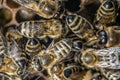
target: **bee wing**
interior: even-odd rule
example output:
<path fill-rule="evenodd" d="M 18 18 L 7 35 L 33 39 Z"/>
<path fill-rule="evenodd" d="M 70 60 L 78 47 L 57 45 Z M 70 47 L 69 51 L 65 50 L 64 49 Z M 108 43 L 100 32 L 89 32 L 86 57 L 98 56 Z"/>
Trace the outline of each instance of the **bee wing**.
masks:
<path fill-rule="evenodd" d="M 18 45 L 15 40 L 12 40 L 11 50 L 11 54 L 16 54 L 17 53 L 19 49 L 18 50 Z"/>

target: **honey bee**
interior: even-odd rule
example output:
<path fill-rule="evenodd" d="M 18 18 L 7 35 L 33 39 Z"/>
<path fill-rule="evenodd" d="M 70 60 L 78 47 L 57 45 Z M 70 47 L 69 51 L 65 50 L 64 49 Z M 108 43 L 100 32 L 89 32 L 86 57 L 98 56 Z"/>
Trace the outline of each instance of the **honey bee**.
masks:
<path fill-rule="evenodd" d="M 50 72 L 53 67 L 53 65 L 54 65 L 59 62 L 63 59 L 68 56 L 72 49 L 72 41 L 71 40 L 66 38 L 67 39 L 63 39 L 56 43 L 54 44 L 56 45 L 54 45 L 45 51 L 44 50 L 39 53 L 38 55 L 38 59 L 40 62 L 40 66 L 41 66 L 45 69 L 47 69 L 49 74 L 51 74 L 51 72 Z"/>
<path fill-rule="evenodd" d="M 41 50 L 41 45 L 38 39 L 36 38 L 33 39 L 33 38 L 29 39 L 28 40 L 25 47 L 25 51 L 30 55 L 34 55 L 38 54 Z"/>
<path fill-rule="evenodd" d="M 22 51 L 14 40 L 12 40 L 12 44 L 11 44 L 9 56 L 14 62 L 17 66 L 18 67 L 17 74 L 18 75 L 20 76 L 23 75 L 26 69 L 28 59 L 27 61 L 27 58 L 26 53 Z"/>
<path fill-rule="evenodd" d="M 51 65 L 53 63 L 55 63 L 63 59 L 68 56 L 69 52 L 70 53 L 72 49 L 72 41 L 69 39 L 63 39 L 58 42 L 48 50 L 44 51 L 42 51 L 37 55 L 39 56 L 41 60 L 41 64 L 45 67 L 47 67 Z"/>
<path fill-rule="evenodd" d="M 116 10 L 116 5 L 114 1 L 115 0 L 105 0 L 100 6 L 98 9 L 96 16 L 96 19 L 95 20 L 97 23 L 104 24 L 114 23 L 116 19 L 116 15 L 117 17 L 116 13 L 117 9 Z"/>
<path fill-rule="evenodd" d="M 80 66 L 76 65 L 70 65 L 68 66 L 63 69 L 63 73 L 62 73 L 65 79 L 66 80 L 67 80 L 80 73 L 81 73 L 82 76 L 83 71 L 82 73 L 83 70 Z M 79 78 L 75 79 L 75 80 L 79 80 L 77 79 Z"/>
<path fill-rule="evenodd" d="M 90 68 L 99 68 L 114 69 L 120 69 L 119 59 L 119 55 L 120 49 L 119 47 L 109 47 L 111 48 L 99 49 L 100 50 L 88 49 L 87 50 L 80 52 L 82 53 L 81 60 L 85 66 L 89 67 Z"/>
<path fill-rule="evenodd" d="M 119 70 L 113 70 L 105 69 L 101 69 L 101 73 L 109 80 L 119 80 L 120 78 L 120 74 Z"/>
<path fill-rule="evenodd" d="M 47 18 L 52 18 L 58 10 L 59 6 L 60 5 L 58 0 L 12 0 L 15 2 L 23 6 L 24 7 L 28 8 L 32 10 L 42 17 L 46 18 L 49 19 Z"/>
<path fill-rule="evenodd" d="M 66 21 L 67 25 L 73 33 L 77 35 L 79 38 L 84 39 L 84 40 L 89 42 L 90 41 L 96 39 L 95 32 L 95 31 L 92 25 L 91 24 L 91 23 L 81 16 L 74 14 L 73 15 L 69 15 L 66 17 Z"/>
<path fill-rule="evenodd" d="M 115 29 L 111 27 L 109 27 L 104 30 L 97 31 L 99 32 L 97 34 L 99 35 L 98 40 L 99 38 L 99 44 L 102 48 L 102 46 L 105 47 L 110 47 L 119 46 L 120 44 L 119 45 L 120 41 L 119 38 L 120 30 L 119 29 Z"/>
<path fill-rule="evenodd" d="M 60 21 L 56 19 L 50 19 L 52 20 L 47 20 L 33 21 L 27 21 L 23 22 L 18 25 L 16 31 L 17 29 L 18 33 L 28 38 L 35 38 L 33 37 L 43 38 L 47 36 L 49 36 L 53 38 L 59 38 L 62 34 L 62 25 Z"/>

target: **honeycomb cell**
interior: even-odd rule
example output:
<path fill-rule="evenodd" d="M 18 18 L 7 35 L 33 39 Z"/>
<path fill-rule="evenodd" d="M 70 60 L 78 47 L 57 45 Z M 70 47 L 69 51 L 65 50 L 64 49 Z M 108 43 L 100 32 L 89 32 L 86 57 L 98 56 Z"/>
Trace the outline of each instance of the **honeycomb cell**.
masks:
<path fill-rule="evenodd" d="M 26 9 L 20 9 L 16 14 L 16 19 L 18 23 L 21 22 L 25 21 L 32 20 L 35 18 L 35 14 L 30 10 Z"/>
<path fill-rule="evenodd" d="M 8 7 L 13 8 L 19 8 L 21 6 L 11 0 L 6 0 L 6 3 Z"/>
<path fill-rule="evenodd" d="M 9 9 L 5 8 L 1 8 L 0 11 L 0 24 L 3 25 L 4 25 L 8 23 L 12 20 L 12 13 Z"/>

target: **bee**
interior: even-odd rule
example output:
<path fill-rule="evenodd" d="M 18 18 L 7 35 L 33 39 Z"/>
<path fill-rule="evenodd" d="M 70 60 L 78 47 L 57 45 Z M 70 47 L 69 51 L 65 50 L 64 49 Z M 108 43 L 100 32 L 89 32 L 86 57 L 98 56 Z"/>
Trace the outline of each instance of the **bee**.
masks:
<path fill-rule="evenodd" d="M 62 34 L 62 25 L 60 21 L 56 19 L 50 19 L 52 20 L 47 20 L 33 21 L 26 21 L 19 24 L 16 29 L 17 30 L 19 34 L 23 35 L 24 37 L 31 38 L 37 37 L 38 38 L 43 38 L 47 36 L 49 36 L 53 38 L 59 38 Z"/>
<path fill-rule="evenodd" d="M 65 79 L 66 80 L 67 80 L 80 73 L 81 73 L 82 76 L 84 74 L 83 70 L 80 66 L 76 65 L 70 65 L 66 67 L 63 69 L 63 70 L 62 74 Z M 76 78 L 75 80 L 77 80 Z"/>
<path fill-rule="evenodd" d="M 49 74 L 51 74 L 51 72 L 50 72 L 54 65 L 59 62 L 63 59 L 67 57 L 71 51 L 72 49 L 72 41 L 71 40 L 66 38 L 67 39 L 63 39 L 56 43 L 51 47 L 48 49 L 44 51 L 44 50 L 40 52 L 37 56 L 39 57 L 35 59 L 39 59 L 37 60 L 40 61 L 40 67 L 41 65 L 43 69 L 47 69 Z"/>
<path fill-rule="evenodd" d="M 81 16 L 77 15 L 78 14 L 74 14 L 72 15 L 68 15 L 66 18 L 66 23 L 67 25 L 73 33 L 81 39 L 83 39 L 87 42 L 91 41 L 92 40 L 96 39 L 95 32 L 94 28 L 93 27 L 90 22 Z"/>
<path fill-rule="evenodd" d="M 12 0 L 15 2 L 19 4 L 24 7 L 28 8 L 32 10 L 39 15 L 44 18 L 47 18 L 48 19 L 53 17 L 58 10 L 59 6 L 60 5 L 58 0 Z"/>
<path fill-rule="evenodd" d="M 40 52 L 38 55 L 39 56 L 41 60 L 41 64 L 45 67 L 47 67 L 51 65 L 50 63 L 55 63 L 63 59 L 68 56 L 69 52 L 70 53 L 72 49 L 72 41 L 69 39 L 63 39 L 58 42 L 54 44 L 56 45 L 53 46 L 48 50 Z"/>
<path fill-rule="evenodd" d="M 101 73 L 109 80 L 119 80 L 120 78 L 120 74 L 119 70 L 113 70 L 105 69 L 101 69 Z"/>
<path fill-rule="evenodd" d="M 17 66 L 18 68 L 17 73 L 16 71 L 17 75 L 21 76 L 22 75 L 23 75 L 26 69 L 27 63 L 28 60 L 25 52 L 20 49 L 22 48 L 19 48 L 19 47 L 15 41 L 13 40 L 12 39 L 12 44 L 11 44 L 9 56 L 14 62 Z"/>
<path fill-rule="evenodd" d="M 34 38 L 32 38 L 28 39 L 28 40 L 25 47 L 25 52 L 26 52 L 30 55 L 34 55 L 38 54 L 41 50 L 41 45 L 38 39 L 36 38 L 32 39 Z"/>
<path fill-rule="evenodd" d="M 98 23 L 107 25 L 106 24 L 114 23 L 116 19 L 117 13 L 116 15 L 117 8 L 116 10 L 116 5 L 114 1 L 115 0 L 105 0 L 100 6 L 98 9 L 96 16 L 95 22 Z"/>
<path fill-rule="evenodd" d="M 120 69 L 119 59 L 120 47 L 112 47 L 108 48 L 96 50 L 94 49 L 88 49 L 84 51 L 81 51 L 82 55 L 81 57 L 81 61 L 82 61 L 84 65 L 90 68 L 99 68 L 114 69 Z"/>
<path fill-rule="evenodd" d="M 102 48 L 102 46 L 105 47 L 112 47 L 119 46 L 120 45 L 119 42 L 120 42 L 119 38 L 120 30 L 119 29 L 111 28 L 113 27 L 109 27 L 103 30 L 98 31 L 97 35 L 98 35 L 99 42 L 98 43 Z"/>

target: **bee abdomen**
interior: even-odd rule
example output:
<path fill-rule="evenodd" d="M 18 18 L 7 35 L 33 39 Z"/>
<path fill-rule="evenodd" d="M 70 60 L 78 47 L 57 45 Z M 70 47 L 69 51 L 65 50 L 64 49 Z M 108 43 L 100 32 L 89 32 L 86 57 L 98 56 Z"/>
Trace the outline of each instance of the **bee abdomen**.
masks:
<path fill-rule="evenodd" d="M 105 6 L 102 6 L 98 11 L 98 15 L 101 16 L 105 17 L 103 18 L 108 18 L 115 15 L 112 15 L 115 13 L 114 10 L 115 12 L 114 8 L 110 8 L 110 9 L 105 8 Z"/>
<path fill-rule="evenodd" d="M 106 24 L 105 23 L 107 24 L 114 21 L 115 19 L 116 14 L 115 3 L 114 2 L 110 0 L 107 0 L 103 2 L 98 10 L 96 19 L 97 19 L 98 22 Z"/>
<path fill-rule="evenodd" d="M 85 34 L 85 31 L 88 31 L 89 28 L 89 31 L 90 31 L 90 29 L 93 29 L 93 26 L 89 23 L 89 21 L 87 21 L 86 19 L 80 16 L 77 15 L 68 15 L 66 19 L 67 24 L 70 29 L 73 33 L 75 33 L 79 38 L 83 39 L 82 36 L 85 36 L 85 35 L 83 35 L 83 32 Z M 89 33 L 90 33 L 90 32 Z M 89 34 L 90 35 L 90 34 Z"/>
<path fill-rule="evenodd" d="M 31 21 L 21 23 L 20 24 L 17 28 L 21 35 L 22 35 L 29 38 L 33 38 L 34 37 L 34 33 L 35 29 L 34 31 L 35 24 L 34 21 L 29 22 Z"/>
<path fill-rule="evenodd" d="M 65 78 L 69 78 L 72 74 L 78 73 L 83 70 L 81 68 L 81 67 L 73 65 L 74 66 L 70 66 L 66 67 L 63 71 L 63 74 Z"/>
<path fill-rule="evenodd" d="M 26 48 L 25 49 L 27 53 L 33 55 L 31 54 L 36 54 L 41 50 L 41 46 L 39 41 L 36 39 L 30 39 L 27 41 Z"/>
<path fill-rule="evenodd" d="M 72 41 L 69 39 L 65 39 L 63 40 L 62 40 L 55 44 L 54 48 L 54 52 L 57 57 L 59 58 L 63 58 L 67 56 L 70 52 L 72 47 Z"/>

